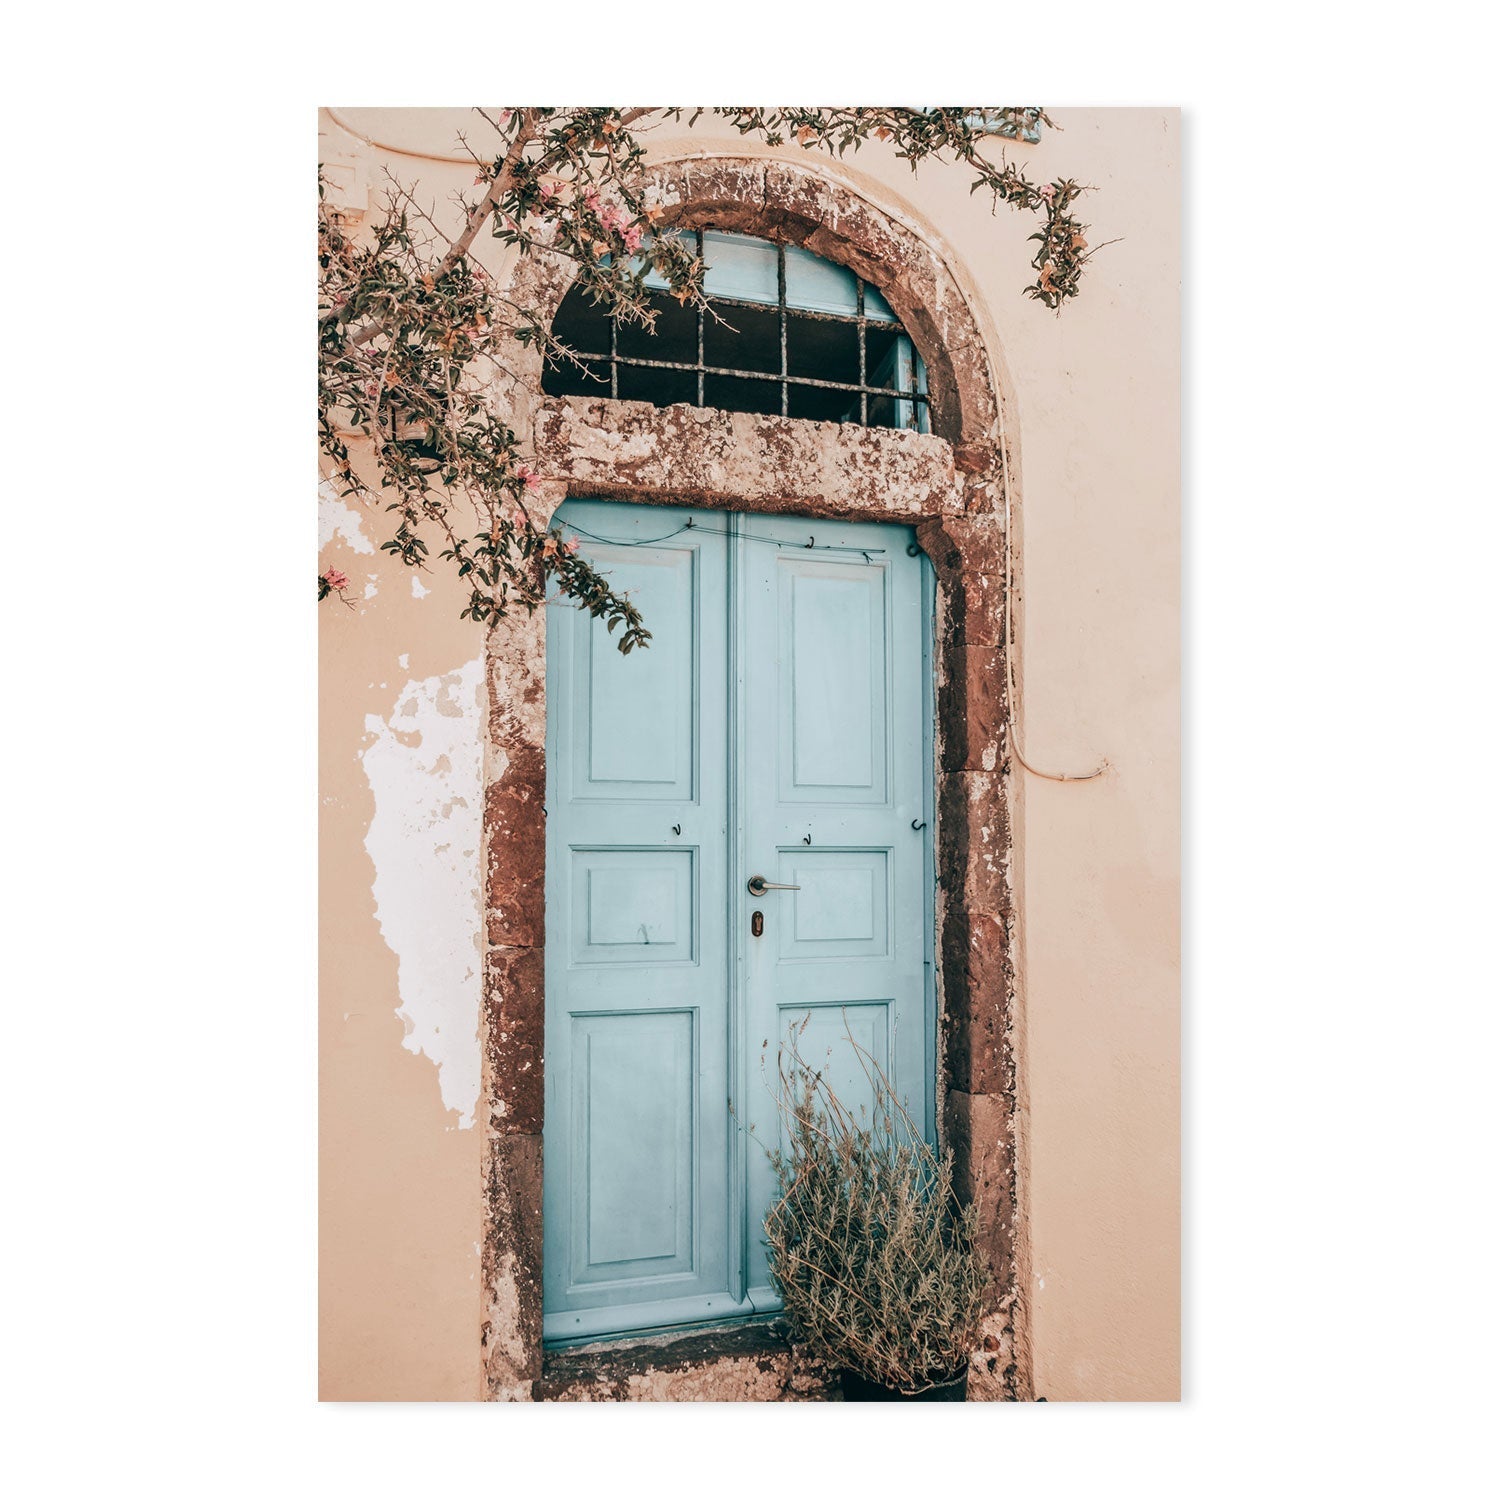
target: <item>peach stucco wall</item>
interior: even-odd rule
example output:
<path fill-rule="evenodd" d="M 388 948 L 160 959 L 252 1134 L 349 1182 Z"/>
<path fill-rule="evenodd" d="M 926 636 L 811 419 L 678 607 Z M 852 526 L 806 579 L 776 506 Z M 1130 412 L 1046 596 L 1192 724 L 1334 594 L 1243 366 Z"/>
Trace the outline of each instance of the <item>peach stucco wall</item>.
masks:
<path fill-rule="evenodd" d="M 885 208 L 905 214 L 942 253 L 974 304 L 1018 433 L 1022 751 L 1043 770 L 1109 769 L 1098 780 L 1065 785 L 1024 776 L 1016 864 L 1022 926 L 1023 1172 L 1035 1392 L 1050 1399 L 1174 1399 L 1179 1393 L 1179 124 L 1175 110 L 1058 110 L 1062 133 L 1009 149 L 1038 180 L 1066 174 L 1095 187 L 1079 209 L 1101 249 L 1078 300 L 1057 317 L 1025 297 L 1028 225 L 970 195 L 963 172 L 928 165 L 917 177 L 880 147 L 825 168 Z M 478 1005 L 479 630 L 458 619 L 462 601 L 441 571 L 414 578 L 378 552 L 384 517 L 323 496 L 321 562 L 351 574 L 357 608 L 321 605 L 321 1391 L 329 1399 L 477 1399 L 480 1389 L 481 1138 L 473 1123 L 479 1076 Z M 338 110 L 320 117 L 320 154 L 354 195 L 377 189 L 385 166 L 439 204 L 474 174 L 447 157 L 470 118 L 460 110 Z M 748 148 L 704 122 L 695 130 L 663 125 L 647 136 L 653 156 Z"/>

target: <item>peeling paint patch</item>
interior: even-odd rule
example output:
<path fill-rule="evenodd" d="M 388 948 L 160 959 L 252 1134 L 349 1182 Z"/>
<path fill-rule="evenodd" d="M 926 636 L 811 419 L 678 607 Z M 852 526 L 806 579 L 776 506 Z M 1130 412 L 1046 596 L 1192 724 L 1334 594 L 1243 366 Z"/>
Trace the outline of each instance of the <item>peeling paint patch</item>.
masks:
<path fill-rule="evenodd" d="M 414 572 L 411 578 L 411 584 L 412 596 L 419 599 L 427 596 L 431 592 L 422 585 L 420 578 Z"/>
<path fill-rule="evenodd" d="M 319 549 L 320 553 L 337 536 L 355 553 L 374 555 L 375 548 L 362 532 L 360 514 L 343 500 L 329 481 L 324 480 L 319 483 Z"/>
<path fill-rule="evenodd" d="M 376 806 L 364 844 L 375 866 L 373 889 L 382 936 L 398 960 L 399 1011 L 406 1033 L 402 1045 L 436 1063 L 443 1106 L 458 1113 L 458 1129 L 472 1128 L 480 1086 L 480 871 L 484 671 L 478 657 L 454 672 L 405 683 L 389 721 L 369 714 L 364 724 L 371 741 L 361 755 Z"/>

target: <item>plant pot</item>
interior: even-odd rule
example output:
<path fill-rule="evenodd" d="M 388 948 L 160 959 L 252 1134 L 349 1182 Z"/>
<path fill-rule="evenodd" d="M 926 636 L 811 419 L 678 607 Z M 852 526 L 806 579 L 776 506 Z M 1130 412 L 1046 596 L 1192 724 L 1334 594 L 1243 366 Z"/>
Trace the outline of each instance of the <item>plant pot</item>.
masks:
<path fill-rule="evenodd" d="M 849 1370 L 840 1372 L 844 1401 L 966 1401 L 968 1368 L 966 1367 L 954 1380 L 914 1393 L 906 1392 L 870 1381 Z"/>

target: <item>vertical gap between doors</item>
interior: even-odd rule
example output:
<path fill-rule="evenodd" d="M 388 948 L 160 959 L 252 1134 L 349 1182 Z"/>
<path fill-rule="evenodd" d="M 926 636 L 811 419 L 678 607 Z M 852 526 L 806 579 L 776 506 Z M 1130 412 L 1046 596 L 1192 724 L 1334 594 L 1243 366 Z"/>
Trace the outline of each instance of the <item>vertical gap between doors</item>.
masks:
<path fill-rule="evenodd" d="M 726 880 L 727 920 L 730 939 L 725 945 L 727 967 L 728 1049 L 726 1076 L 730 1090 L 729 1175 L 731 1186 L 727 1243 L 730 1248 L 730 1288 L 736 1300 L 743 1303 L 748 1293 L 749 1234 L 748 1215 L 748 1146 L 741 1120 L 746 1107 L 748 1080 L 746 1021 L 744 1000 L 745 935 L 737 870 L 741 869 L 745 814 L 745 787 L 738 747 L 743 716 L 743 666 L 740 644 L 744 634 L 744 593 L 738 542 L 743 518 L 732 512 L 725 515 L 727 537 L 724 562 L 727 572 L 728 627 L 726 634 L 729 729 L 727 739 Z"/>

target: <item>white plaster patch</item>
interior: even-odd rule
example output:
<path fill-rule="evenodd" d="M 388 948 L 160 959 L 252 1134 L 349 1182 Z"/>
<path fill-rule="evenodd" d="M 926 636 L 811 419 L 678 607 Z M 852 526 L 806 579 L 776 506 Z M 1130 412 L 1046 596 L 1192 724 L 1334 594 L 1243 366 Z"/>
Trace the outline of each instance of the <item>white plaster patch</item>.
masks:
<path fill-rule="evenodd" d="M 319 483 L 319 548 L 320 552 L 337 536 L 356 553 L 374 555 L 375 547 L 362 532 L 360 514 L 340 497 L 332 484 L 326 479 Z"/>
<path fill-rule="evenodd" d="M 363 598 L 366 599 L 376 596 L 378 591 L 377 584 L 377 579 L 378 575 L 372 574 L 367 575 L 367 580 L 364 591 Z"/>
<path fill-rule="evenodd" d="M 422 598 L 427 596 L 430 591 L 422 585 L 420 577 L 413 573 L 411 579 L 411 584 L 412 594 L 414 598 Z"/>
<path fill-rule="evenodd" d="M 373 890 L 382 936 L 396 957 L 404 1047 L 436 1063 L 443 1105 L 459 1114 L 458 1129 L 472 1128 L 480 1087 L 481 920 L 480 869 L 482 786 L 483 667 L 479 657 L 451 673 L 405 683 L 389 720 L 368 714 L 364 727 L 372 739 L 361 755 L 376 807 L 364 843 L 375 867 Z"/>

